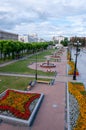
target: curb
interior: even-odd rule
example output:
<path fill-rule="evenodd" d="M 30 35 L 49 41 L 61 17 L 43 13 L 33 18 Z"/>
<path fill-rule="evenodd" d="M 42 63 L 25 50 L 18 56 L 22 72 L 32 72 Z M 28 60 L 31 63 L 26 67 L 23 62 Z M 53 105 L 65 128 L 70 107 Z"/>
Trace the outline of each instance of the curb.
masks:
<path fill-rule="evenodd" d="M 43 100 L 44 96 L 43 92 L 42 94 L 41 92 L 41 96 L 38 102 L 37 103 L 37 104 L 32 113 L 29 119 L 28 125 L 31 126 L 32 126 L 33 123 L 37 113 Z"/>
<path fill-rule="evenodd" d="M 67 85 L 67 122 L 68 130 L 70 130 L 70 120 L 69 107 L 69 97 L 68 86 L 68 82 Z"/>

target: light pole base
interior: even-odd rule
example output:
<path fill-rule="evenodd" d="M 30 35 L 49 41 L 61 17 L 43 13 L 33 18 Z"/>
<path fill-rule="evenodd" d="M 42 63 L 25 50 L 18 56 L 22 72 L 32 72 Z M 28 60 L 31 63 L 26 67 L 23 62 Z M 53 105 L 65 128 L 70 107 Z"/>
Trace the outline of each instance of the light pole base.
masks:
<path fill-rule="evenodd" d="M 76 75 L 73 75 L 73 80 L 76 80 Z"/>
<path fill-rule="evenodd" d="M 35 80 L 37 80 L 37 72 L 35 75 Z"/>

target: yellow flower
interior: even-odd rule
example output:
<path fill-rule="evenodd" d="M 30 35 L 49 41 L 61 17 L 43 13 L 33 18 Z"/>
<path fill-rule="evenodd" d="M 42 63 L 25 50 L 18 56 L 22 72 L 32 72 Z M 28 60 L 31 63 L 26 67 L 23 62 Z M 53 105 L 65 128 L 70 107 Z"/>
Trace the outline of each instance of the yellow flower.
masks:
<path fill-rule="evenodd" d="M 71 94 L 75 97 L 78 102 L 79 106 L 79 116 L 77 120 L 75 128 L 72 130 L 86 130 L 86 99 L 82 93 L 80 92 L 84 91 L 85 93 L 84 85 L 80 83 L 76 83 L 68 82 L 68 89 Z"/>

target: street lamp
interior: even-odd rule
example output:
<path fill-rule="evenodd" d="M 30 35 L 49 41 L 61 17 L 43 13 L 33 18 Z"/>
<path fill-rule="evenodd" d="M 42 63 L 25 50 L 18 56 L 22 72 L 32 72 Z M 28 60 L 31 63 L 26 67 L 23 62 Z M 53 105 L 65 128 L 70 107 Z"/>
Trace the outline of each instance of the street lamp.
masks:
<path fill-rule="evenodd" d="M 35 76 L 35 80 L 37 80 L 37 51 L 36 53 L 36 65 Z"/>
<path fill-rule="evenodd" d="M 75 43 L 76 47 L 76 52 L 75 56 L 76 54 L 75 61 L 74 72 L 73 76 L 73 80 L 76 80 L 76 73 L 77 69 L 76 71 L 77 67 L 77 56 L 78 56 L 80 51 L 79 46 L 80 44 L 78 40 L 76 44 Z"/>

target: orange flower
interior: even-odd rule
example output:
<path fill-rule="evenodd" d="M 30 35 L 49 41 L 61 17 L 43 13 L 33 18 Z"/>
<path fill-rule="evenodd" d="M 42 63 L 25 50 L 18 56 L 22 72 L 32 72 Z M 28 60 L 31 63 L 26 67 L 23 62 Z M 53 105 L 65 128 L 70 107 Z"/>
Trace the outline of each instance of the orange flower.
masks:
<path fill-rule="evenodd" d="M 86 130 L 86 98 L 83 97 L 85 96 L 81 93 L 82 91 L 86 92 L 84 88 L 84 85 L 80 83 L 75 83 L 69 82 L 68 85 L 68 89 L 71 94 L 75 97 L 78 102 L 79 106 L 79 116 L 77 120 L 75 128 L 72 130 Z"/>
<path fill-rule="evenodd" d="M 72 61 L 68 61 L 68 63 L 70 67 L 70 69 L 68 71 L 68 75 L 73 75 L 74 71 L 74 67 L 75 63 Z M 79 73 L 77 69 L 76 71 L 76 75 L 79 75 Z"/>
<path fill-rule="evenodd" d="M 28 116 L 28 119 L 31 113 L 29 109 L 29 107 L 31 103 L 32 102 L 36 99 L 40 97 L 40 94 L 34 93 L 25 93 L 12 90 L 7 90 L 6 94 L 4 95 L 2 99 L 0 99 L 0 109 L 1 111 L 8 110 L 15 116 L 19 118 L 24 118 L 25 120 L 25 116 L 27 118 Z"/>

